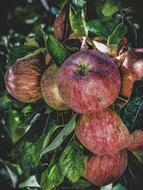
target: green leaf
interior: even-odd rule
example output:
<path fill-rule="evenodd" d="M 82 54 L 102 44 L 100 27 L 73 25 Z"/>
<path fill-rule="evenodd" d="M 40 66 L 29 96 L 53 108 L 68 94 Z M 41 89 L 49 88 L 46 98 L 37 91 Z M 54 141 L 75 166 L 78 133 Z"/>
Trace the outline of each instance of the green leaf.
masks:
<path fill-rule="evenodd" d="M 143 119 L 143 99 L 140 97 L 136 97 L 132 99 L 127 105 L 124 110 L 122 115 L 122 119 L 126 125 L 131 131 L 137 129 L 139 126 L 140 128 L 140 125 L 143 120 L 142 117 Z"/>
<path fill-rule="evenodd" d="M 38 166 L 39 162 L 41 158 L 41 154 L 44 140 L 45 140 L 45 136 L 47 135 L 45 135 L 41 136 L 35 143 L 33 143 L 34 148 L 33 155 L 33 161 L 36 166 Z"/>
<path fill-rule="evenodd" d="M 112 190 L 112 188 L 113 184 L 111 183 L 105 186 L 103 186 L 99 189 L 102 190 Z"/>
<path fill-rule="evenodd" d="M 13 189 L 14 187 L 15 189 L 18 182 L 18 176 L 22 174 L 19 165 L 11 163 L 12 162 L 5 161 L 0 159 L 0 176 L 5 176 L 3 177 L 7 176 L 6 177 L 12 185 Z M 5 167 L 1 167 L 1 163 L 2 165 Z"/>
<path fill-rule="evenodd" d="M 100 19 L 95 19 L 97 20 L 92 20 L 87 23 L 87 27 L 89 31 L 105 39 L 107 39 L 110 34 L 111 36 L 112 31 L 115 29 L 116 25 L 112 22 L 108 22 L 108 23 Z"/>
<path fill-rule="evenodd" d="M 36 166 L 37 166 L 42 156 L 42 152 L 46 147 L 49 143 L 52 135 L 59 127 L 62 127 L 59 125 L 54 125 L 49 129 L 48 133 L 46 133 L 37 140 L 33 145 L 35 146 L 35 150 L 33 155 L 33 159 Z"/>
<path fill-rule="evenodd" d="M 12 149 L 11 156 L 12 158 L 16 159 L 20 166 L 22 171 L 23 171 L 24 175 L 28 177 L 28 176 L 32 174 L 33 176 L 33 171 L 35 171 L 35 169 L 39 160 L 39 156 L 41 152 L 41 148 L 43 144 L 43 141 L 37 140 L 39 142 L 35 143 L 30 142 L 24 138 L 18 143 L 17 143 L 13 150 Z M 31 140 L 32 142 L 32 137 Z"/>
<path fill-rule="evenodd" d="M 27 55 L 18 59 L 19 60 L 21 60 L 31 58 L 38 55 L 38 54 L 43 53 L 45 53 L 43 52 L 47 49 L 45 48 L 37 48 L 39 49 L 35 50 Z"/>
<path fill-rule="evenodd" d="M 102 7 L 102 10 L 101 11 L 104 16 L 109 16 L 110 17 L 111 16 L 120 10 L 121 6 L 121 2 L 116 0 L 105 0 L 105 2 Z"/>
<path fill-rule="evenodd" d="M 84 161 L 83 149 L 81 147 L 77 141 L 73 140 L 73 142 L 69 145 L 66 148 L 62 154 L 60 160 L 60 166 L 64 175 L 67 176 L 68 179 L 74 183 L 79 180 L 79 178 L 83 175 L 85 166 Z"/>
<path fill-rule="evenodd" d="M 11 107 L 12 101 L 8 96 L 8 93 L 5 91 L 3 91 L 0 95 L 0 108 L 2 109 L 6 109 Z"/>
<path fill-rule="evenodd" d="M 82 8 L 83 8 L 86 3 L 86 1 L 84 0 L 71 0 L 72 4 L 77 7 Z"/>
<path fill-rule="evenodd" d="M 21 112 L 22 114 L 27 115 L 31 113 L 32 113 L 33 109 L 32 111 L 32 106 L 30 105 L 28 105 L 24 107 Z"/>
<path fill-rule="evenodd" d="M 139 28 L 138 24 L 133 22 L 132 20 L 128 19 L 127 20 L 127 21 L 131 30 L 131 34 L 133 34 L 129 37 L 132 38 L 130 40 L 132 44 L 133 42 L 133 46 L 134 48 L 137 47 L 138 37 L 138 32 Z"/>
<path fill-rule="evenodd" d="M 70 21 L 71 27 L 74 33 L 79 36 L 87 36 L 88 34 L 88 30 L 86 25 L 85 16 L 85 11 L 82 9 L 73 9 L 71 6 L 70 11 L 70 15 L 69 13 L 70 19 Z"/>
<path fill-rule="evenodd" d="M 23 143 L 22 144 L 19 148 L 18 151 L 19 149 L 18 153 L 20 154 L 18 161 L 19 159 L 19 163 L 23 172 L 26 176 L 29 176 L 32 170 L 35 168 L 34 159 L 33 159 L 35 151 L 35 146 L 30 142 L 27 141 Z"/>
<path fill-rule="evenodd" d="M 48 167 L 42 174 L 41 180 L 40 183 L 42 189 L 45 190 L 50 190 L 56 187 L 62 183 L 64 179 L 64 176 L 63 176 L 60 168 L 58 163 L 56 163 L 53 165 Z"/>
<path fill-rule="evenodd" d="M 22 169 L 25 173 L 26 170 L 26 175 L 28 176 L 29 172 L 30 174 L 31 169 L 38 165 L 40 160 L 42 156 L 41 152 L 44 150 L 45 146 L 47 146 L 53 133 L 60 127 L 62 127 L 59 125 L 55 126 L 54 124 L 52 127 L 48 126 L 50 129 L 44 134 L 38 138 L 37 139 L 35 142 L 29 142 L 28 140 L 24 139 L 18 143 L 13 152 L 13 155 L 17 155 L 16 159 L 18 160 L 20 164 Z M 32 138 L 31 139 L 32 141 Z"/>
<path fill-rule="evenodd" d="M 26 38 L 26 41 L 25 41 L 24 45 L 29 46 L 35 47 L 39 48 L 39 45 L 35 39 L 36 38 Z"/>
<path fill-rule="evenodd" d="M 124 37 L 127 32 L 127 27 L 123 24 L 125 23 L 119 23 L 116 27 L 112 33 L 108 38 L 108 42 L 106 43 L 111 44 L 113 44 L 118 45 L 121 41 L 123 37 Z"/>
<path fill-rule="evenodd" d="M 116 185 L 113 187 L 113 190 L 127 190 L 127 188 L 121 184 L 120 183 Z"/>
<path fill-rule="evenodd" d="M 55 125 L 52 127 L 51 128 L 45 138 L 44 138 L 42 150 L 44 150 L 46 148 L 50 141 L 50 139 L 52 135 L 57 129 L 61 127 L 60 125 Z"/>
<path fill-rule="evenodd" d="M 132 153 L 140 164 L 143 165 L 143 152 L 132 152 Z"/>
<path fill-rule="evenodd" d="M 46 46 L 47 50 L 51 56 L 56 65 L 59 66 L 63 63 L 66 58 L 69 57 L 70 54 L 69 53 L 65 47 L 53 36 L 52 35 L 48 35 L 44 38 L 46 38 Z"/>
<path fill-rule="evenodd" d="M 41 154 L 42 154 L 42 155 L 47 153 L 51 151 L 56 149 L 57 148 L 62 144 L 66 137 L 72 133 L 75 127 L 76 123 L 76 116 L 72 117 L 72 118 L 64 128 L 56 137 L 51 143 L 50 145 L 43 150 Z"/>
<path fill-rule="evenodd" d="M 16 61 L 16 60 L 26 56 L 30 53 L 31 53 L 37 49 L 37 48 L 31 46 L 27 46 L 23 45 L 24 46 L 16 46 L 11 49 L 9 54 L 8 57 L 8 65 L 14 64 Z"/>
<path fill-rule="evenodd" d="M 18 187 L 20 188 L 33 187 L 31 188 L 35 187 L 40 188 L 40 186 L 37 181 L 35 176 L 29 176 L 27 180 L 26 178 L 26 180 L 19 183 Z"/>
<path fill-rule="evenodd" d="M 85 189 L 90 187 L 91 185 L 91 183 L 86 180 L 82 179 L 80 179 L 74 183 L 72 183 L 72 186 L 76 188 L 74 189 Z"/>
<path fill-rule="evenodd" d="M 10 110 L 9 108 L 4 119 L 4 125 L 7 132 L 11 138 L 14 143 L 18 141 L 25 133 L 27 129 L 28 125 L 23 123 L 21 123 L 20 117 L 20 113 L 19 115 L 18 111 L 15 110 L 10 108 Z"/>
<path fill-rule="evenodd" d="M 132 100 L 134 97 L 138 97 L 136 96 L 143 98 L 143 92 L 142 94 L 143 90 L 143 77 L 141 80 L 137 81 L 135 81 L 133 90 L 132 95 Z"/>
<path fill-rule="evenodd" d="M 41 149 L 43 141 L 42 142 L 39 140 L 37 144 L 35 142 L 35 144 L 31 142 L 27 141 L 25 140 L 27 139 L 24 139 L 18 143 L 12 151 L 11 156 L 12 158 L 16 159 L 20 166 L 22 171 L 23 171 L 24 175 L 28 177 L 28 176 L 32 174 L 32 171 L 34 171 L 36 166 L 38 166 L 35 164 L 38 164 L 39 158 L 40 152 L 41 154 Z M 41 142 L 41 144 L 39 143 Z"/>

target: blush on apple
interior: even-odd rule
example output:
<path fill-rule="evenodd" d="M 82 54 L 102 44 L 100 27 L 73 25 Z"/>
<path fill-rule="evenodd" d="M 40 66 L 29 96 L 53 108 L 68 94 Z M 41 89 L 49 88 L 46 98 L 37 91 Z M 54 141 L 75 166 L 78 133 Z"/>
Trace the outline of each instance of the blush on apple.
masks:
<path fill-rule="evenodd" d="M 127 166 L 128 160 L 127 152 L 124 150 L 112 155 L 97 155 L 87 158 L 86 157 L 85 166 L 84 178 L 91 182 L 92 183 L 97 186 L 106 185 L 117 180 L 124 172 Z"/>
<path fill-rule="evenodd" d="M 132 92 L 134 82 L 137 80 L 140 80 L 143 76 L 143 48 L 134 48 L 136 49 L 131 49 L 125 54 L 127 54 L 124 61 L 123 62 L 120 69 L 121 69 L 122 82 L 120 94 L 126 97 L 130 97 Z"/>
<path fill-rule="evenodd" d="M 36 58 L 31 58 L 29 59 L 19 60 L 14 64 L 9 67 L 6 72 L 5 77 L 5 84 L 8 91 L 13 97 L 22 102 L 29 103 L 34 102 L 40 99 L 41 97 L 40 80 L 41 76 L 41 72 L 39 60 Z"/>
<path fill-rule="evenodd" d="M 113 154 L 127 147 L 131 143 L 132 139 L 131 135 L 130 135 L 128 130 L 125 126 L 124 124 L 116 113 L 110 109 L 106 109 L 106 110 L 92 114 L 85 114 L 81 115 L 76 127 L 75 132 L 78 139 L 83 145 L 85 147 L 92 152 L 96 154 L 102 155 L 107 154 Z"/>
<path fill-rule="evenodd" d="M 57 84 L 61 95 L 63 99 L 68 106 L 75 111 L 79 113 L 91 113 L 102 110 L 110 106 L 116 99 L 119 93 L 121 84 L 120 75 L 117 67 L 110 57 L 102 53 L 97 50 L 85 50 L 87 51 L 82 51 L 74 54 L 69 57 L 63 64 L 59 70 L 57 74 Z"/>
<path fill-rule="evenodd" d="M 51 107 L 57 110 L 67 110 L 68 108 L 64 101 L 63 100 L 59 92 L 56 82 L 56 75 L 58 71 L 58 67 L 54 64 L 51 65 L 51 66 L 47 68 L 47 69 L 44 73 L 41 80 L 41 89 L 42 95 L 46 103 Z"/>
<path fill-rule="evenodd" d="M 129 146 L 128 149 L 131 151 L 139 152 L 143 152 L 143 131 L 141 130 L 137 130 L 132 133 L 133 137 L 133 141 L 132 142 Z"/>

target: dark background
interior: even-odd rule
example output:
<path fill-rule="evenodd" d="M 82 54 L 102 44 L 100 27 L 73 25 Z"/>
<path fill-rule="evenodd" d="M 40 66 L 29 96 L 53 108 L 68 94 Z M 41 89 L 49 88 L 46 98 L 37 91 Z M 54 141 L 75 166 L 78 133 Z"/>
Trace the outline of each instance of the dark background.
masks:
<path fill-rule="evenodd" d="M 3 34 L 7 32 L 11 28 L 13 28 L 12 23 L 10 23 L 8 17 L 11 12 L 11 15 L 14 11 L 16 6 L 21 5 L 23 6 L 27 4 L 28 3 L 27 0 L 1 0 L 0 3 L 0 34 Z M 134 15 L 142 27 L 143 23 L 143 13 L 142 9 L 143 7 L 142 3 L 143 4 L 141 0 L 122 0 L 122 4 L 126 6 L 127 7 L 133 7 L 134 13 Z M 45 11 L 45 9 L 42 5 L 40 1 L 41 0 L 34 0 L 30 2 L 33 2 L 35 4 L 39 4 L 37 5 L 41 7 L 41 10 Z M 52 3 L 52 1 L 50 0 L 49 1 L 47 0 L 49 5 L 53 4 Z M 54 3 L 54 0 L 53 1 Z"/>

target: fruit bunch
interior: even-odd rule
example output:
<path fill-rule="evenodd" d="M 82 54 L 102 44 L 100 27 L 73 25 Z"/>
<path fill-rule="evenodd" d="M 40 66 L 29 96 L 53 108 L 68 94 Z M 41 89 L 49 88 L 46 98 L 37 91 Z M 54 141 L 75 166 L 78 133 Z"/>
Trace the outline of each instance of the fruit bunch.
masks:
<path fill-rule="evenodd" d="M 127 128 L 120 118 L 113 109 L 113 104 L 116 104 L 116 100 L 120 93 L 123 93 L 124 86 L 127 81 L 122 79 L 121 76 L 127 72 L 127 76 L 132 76 L 133 81 L 139 79 L 142 75 L 142 70 L 137 68 L 142 67 L 142 63 L 137 58 L 131 62 L 129 57 L 133 56 L 132 51 L 141 52 L 138 49 L 127 52 L 126 57 L 120 68 L 118 67 L 115 61 L 108 55 L 98 50 L 91 49 L 89 50 L 83 50 L 75 53 L 68 57 L 61 66 L 59 69 L 55 64 L 51 63 L 44 71 L 40 68 L 40 60 L 36 57 L 19 60 L 8 68 L 5 75 L 5 82 L 7 90 L 13 97 L 22 102 L 27 103 L 31 103 L 40 100 L 42 97 L 50 107 L 57 110 L 64 110 L 71 109 L 80 114 L 75 130 L 75 133 L 78 139 L 85 148 L 93 153 L 93 156 L 87 157 L 85 159 L 85 171 L 83 175 L 89 181 L 98 186 L 107 184 L 116 180 L 123 174 L 127 166 L 128 158 L 126 148 L 132 151 L 141 151 L 143 148 L 143 131 L 137 130 L 131 136 Z"/>
<path fill-rule="evenodd" d="M 102 30 L 100 31 L 103 36 L 94 37 L 86 34 L 82 31 L 80 35 L 78 33 L 79 26 L 73 24 L 75 13 L 64 7 L 55 20 L 54 29 L 55 37 L 48 35 L 46 43 L 47 47 L 45 63 L 43 68 L 39 55 L 17 59 L 15 63 L 9 66 L 5 74 L 5 85 L 9 94 L 19 101 L 26 103 L 34 103 L 42 100 L 46 104 L 52 109 L 60 111 L 66 111 L 70 110 L 77 115 L 77 122 L 75 128 L 75 135 L 80 144 L 84 147 L 85 155 L 84 161 L 85 167 L 82 176 L 93 184 L 97 186 L 105 185 L 118 179 L 126 170 L 128 163 L 128 151 L 139 152 L 143 152 L 143 130 L 136 130 L 131 133 L 125 124 L 117 113 L 115 108 L 123 108 L 131 96 L 135 81 L 140 80 L 143 76 L 143 48 L 125 48 L 127 41 L 126 37 L 121 35 L 122 31 L 120 31 L 124 26 L 122 21 L 115 28 L 114 23 L 109 23 L 109 27 L 113 28 L 113 33 L 109 36 L 108 40 L 111 44 L 107 44 L 107 41 Z M 90 29 L 92 21 L 88 21 L 88 31 L 95 31 Z M 102 20 L 99 24 L 95 23 L 95 30 L 98 25 L 103 25 Z M 77 15 L 82 10 L 78 10 Z M 69 14 L 71 17 L 69 23 Z M 114 36 L 117 32 L 118 36 Z M 104 9 L 101 11 L 104 13 Z"/>

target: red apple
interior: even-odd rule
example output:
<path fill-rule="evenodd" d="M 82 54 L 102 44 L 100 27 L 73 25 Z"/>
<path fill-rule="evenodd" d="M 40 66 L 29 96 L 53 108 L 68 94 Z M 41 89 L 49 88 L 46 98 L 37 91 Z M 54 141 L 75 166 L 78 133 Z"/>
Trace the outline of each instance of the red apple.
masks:
<path fill-rule="evenodd" d="M 74 54 L 69 57 L 63 64 L 59 70 L 57 74 L 57 84 L 61 95 L 66 104 L 72 109 L 77 112 L 82 113 L 92 113 L 106 108 L 112 104 L 116 99 L 119 93 L 121 83 L 120 79 L 120 75 L 117 67 L 110 57 L 102 53 L 97 50 L 85 50 L 87 51 L 82 51 Z"/>
<path fill-rule="evenodd" d="M 97 155 L 87 158 L 85 162 L 85 167 L 84 178 L 91 182 L 92 183 L 97 186 L 106 185 L 117 180 L 124 172 L 127 166 L 128 160 L 127 152 L 125 151 L 121 151 L 117 153 L 112 155 L 102 155 L 104 156 Z"/>
<path fill-rule="evenodd" d="M 122 65 L 122 70 L 127 72 L 127 71 L 131 74 L 132 74 L 133 79 L 136 80 L 140 80 L 141 78 L 142 76 L 143 78 L 143 48 L 135 48 L 137 49 L 132 49 L 128 51 L 127 55 Z"/>
<path fill-rule="evenodd" d="M 75 132 L 78 139 L 87 149 L 96 154 L 102 155 L 107 154 L 113 154 L 125 148 L 130 144 L 132 139 L 127 128 L 125 126 L 117 114 L 113 111 L 109 109 L 106 109 L 106 110 L 92 114 L 85 114 L 81 115 L 76 127 Z"/>
<path fill-rule="evenodd" d="M 120 94 L 126 97 L 130 97 L 132 92 L 134 82 L 137 80 L 140 80 L 143 76 L 143 48 L 135 48 L 137 49 L 132 49 L 128 51 L 124 61 L 123 60 L 123 65 L 122 63 L 121 68 L 122 82 Z"/>
<path fill-rule="evenodd" d="M 47 68 L 47 69 L 44 73 L 41 80 L 41 89 L 42 95 L 46 103 L 51 107 L 57 110 L 64 110 L 68 109 L 67 105 L 66 105 L 61 96 L 58 89 L 56 82 L 56 75 L 58 71 L 58 67 L 54 64 Z"/>
<path fill-rule="evenodd" d="M 141 130 L 137 130 L 135 131 L 134 131 L 132 135 L 133 135 L 133 140 L 131 144 L 129 145 L 128 149 L 131 151 L 139 152 L 143 152 L 143 131 Z"/>
<path fill-rule="evenodd" d="M 41 76 L 41 72 L 39 60 L 36 58 L 31 58 L 29 59 L 19 60 L 14 64 L 9 67 L 6 72 L 5 77 L 5 84 L 8 91 L 13 97 L 22 102 L 29 103 L 34 102 L 40 99 L 41 97 L 40 80 Z"/>

